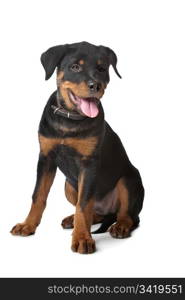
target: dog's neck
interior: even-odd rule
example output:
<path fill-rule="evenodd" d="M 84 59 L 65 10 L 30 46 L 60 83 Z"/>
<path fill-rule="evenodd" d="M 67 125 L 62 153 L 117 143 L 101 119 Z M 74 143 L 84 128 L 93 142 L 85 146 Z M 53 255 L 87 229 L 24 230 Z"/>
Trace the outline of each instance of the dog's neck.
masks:
<path fill-rule="evenodd" d="M 86 116 L 82 116 L 80 113 L 76 112 L 69 111 L 66 107 L 65 103 L 58 90 L 57 93 L 56 98 L 57 106 L 53 105 L 51 105 L 51 107 L 53 111 L 53 113 L 69 119 L 76 120 L 83 120 L 87 118 Z"/>

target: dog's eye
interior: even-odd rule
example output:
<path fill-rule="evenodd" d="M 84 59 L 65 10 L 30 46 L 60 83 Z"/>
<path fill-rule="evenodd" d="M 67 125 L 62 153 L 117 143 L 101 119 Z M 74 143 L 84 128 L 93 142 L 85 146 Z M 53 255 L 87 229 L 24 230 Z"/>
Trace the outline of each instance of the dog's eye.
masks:
<path fill-rule="evenodd" d="M 71 66 L 71 70 L 74 72 L 78 72 L 82 71 L 82 67 L 78 64 L 74 64 Z"/>
<path fill-rule="evenodd" d="M 102 65 L 98 65 L 97 68 L 98 71 L 101 72 L 105 72 L 106 71 L 106 67 Z"/>

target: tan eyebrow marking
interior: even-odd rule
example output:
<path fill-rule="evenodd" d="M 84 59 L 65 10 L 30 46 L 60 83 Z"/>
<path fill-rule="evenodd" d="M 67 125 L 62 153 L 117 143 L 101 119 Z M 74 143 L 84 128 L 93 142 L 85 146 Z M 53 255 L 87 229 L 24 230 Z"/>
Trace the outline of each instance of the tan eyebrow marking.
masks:
<path fill-rule="evenodd" d="M 83 65 L 84 64 L 84 60 L 81 59 L 79 62 L 80 65 Z"/>

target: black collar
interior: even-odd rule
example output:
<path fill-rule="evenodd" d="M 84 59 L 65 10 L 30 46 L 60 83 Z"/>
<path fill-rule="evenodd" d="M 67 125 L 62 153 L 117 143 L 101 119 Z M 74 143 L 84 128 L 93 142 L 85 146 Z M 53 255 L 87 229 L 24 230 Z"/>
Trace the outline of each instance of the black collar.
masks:
<path fill-rule="evenodd" d="M 61 103 L 62 102 L 61 100 L 63 99 L 59 99 L 58 94 L 57 95 L 57 106 L 53 105 L 51 105 L 52 110 L 53 108 L 53 113 L 69 119 L 76 120 L 82 120 L 88 117 L 84 116 L 83 116 L 76 112 L 73 112 L 69 111 L 63 107 Z"/>
<path fill-rule="evenodd" d="M 51 105 L 52 110 L 53 108 L 53 113 L 64 117 L 69 119 L 76 120 L 82 120 L 86 118 L 86 117 L 79 114 L 80 113 L 71 112 L 70 110 L 70 112 L 64 108 L 62 106 L 58 107 L 54 105 Z"/>

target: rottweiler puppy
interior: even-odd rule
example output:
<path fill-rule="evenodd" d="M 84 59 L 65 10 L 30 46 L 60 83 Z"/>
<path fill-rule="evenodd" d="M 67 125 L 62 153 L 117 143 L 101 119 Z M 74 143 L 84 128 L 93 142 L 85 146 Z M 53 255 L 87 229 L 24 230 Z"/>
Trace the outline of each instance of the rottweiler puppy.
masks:
<path fill-rule="evenodd" d="M 37 170 L 37 177 L 35 189 L 33 193 L 31 209 L 25 221 L 14 226 L 10 233 L 17 235 L 27 236 L 33 234 L 39 224 L 46 205 L 46 200 L 51 186 L 55 177 L 57 167 L 63 172 L 66 178 L 65 185 L 65 196 L 76 208 L 75 214 L 66 218 L 61 222 L 64 228 L 74 228 L 71 247 L 74 252 L 83 253 L 94 253 L 96 244 L 91 235 L 91 224 L 102 223 L 100 227 L 95 233 L 105 232 L 109 229 L 110 235 L 114 238 L 125 238 L 129 236 L 132 230 L 139 225 L 139 214 L 142 208 L 144 196 L 144 190 L 139 172 L 131 163 L 119 138 L 104 119 L 104 112 L 100 101 L 109 81 L 109 66 L 111 65 L 118 76 L 121 77 L 117 69 L 117 57 L 112 49 L 102 46 L 96 46 L 86 42 L 76 43 L 56 46 L 49 49 L 41 55 L 41 62 L 45 71 L 47 81 L 57 68 L 57 89 L 50 97 L 45 107 L 39 126 L 39 135 L 40 151 Z"/>

